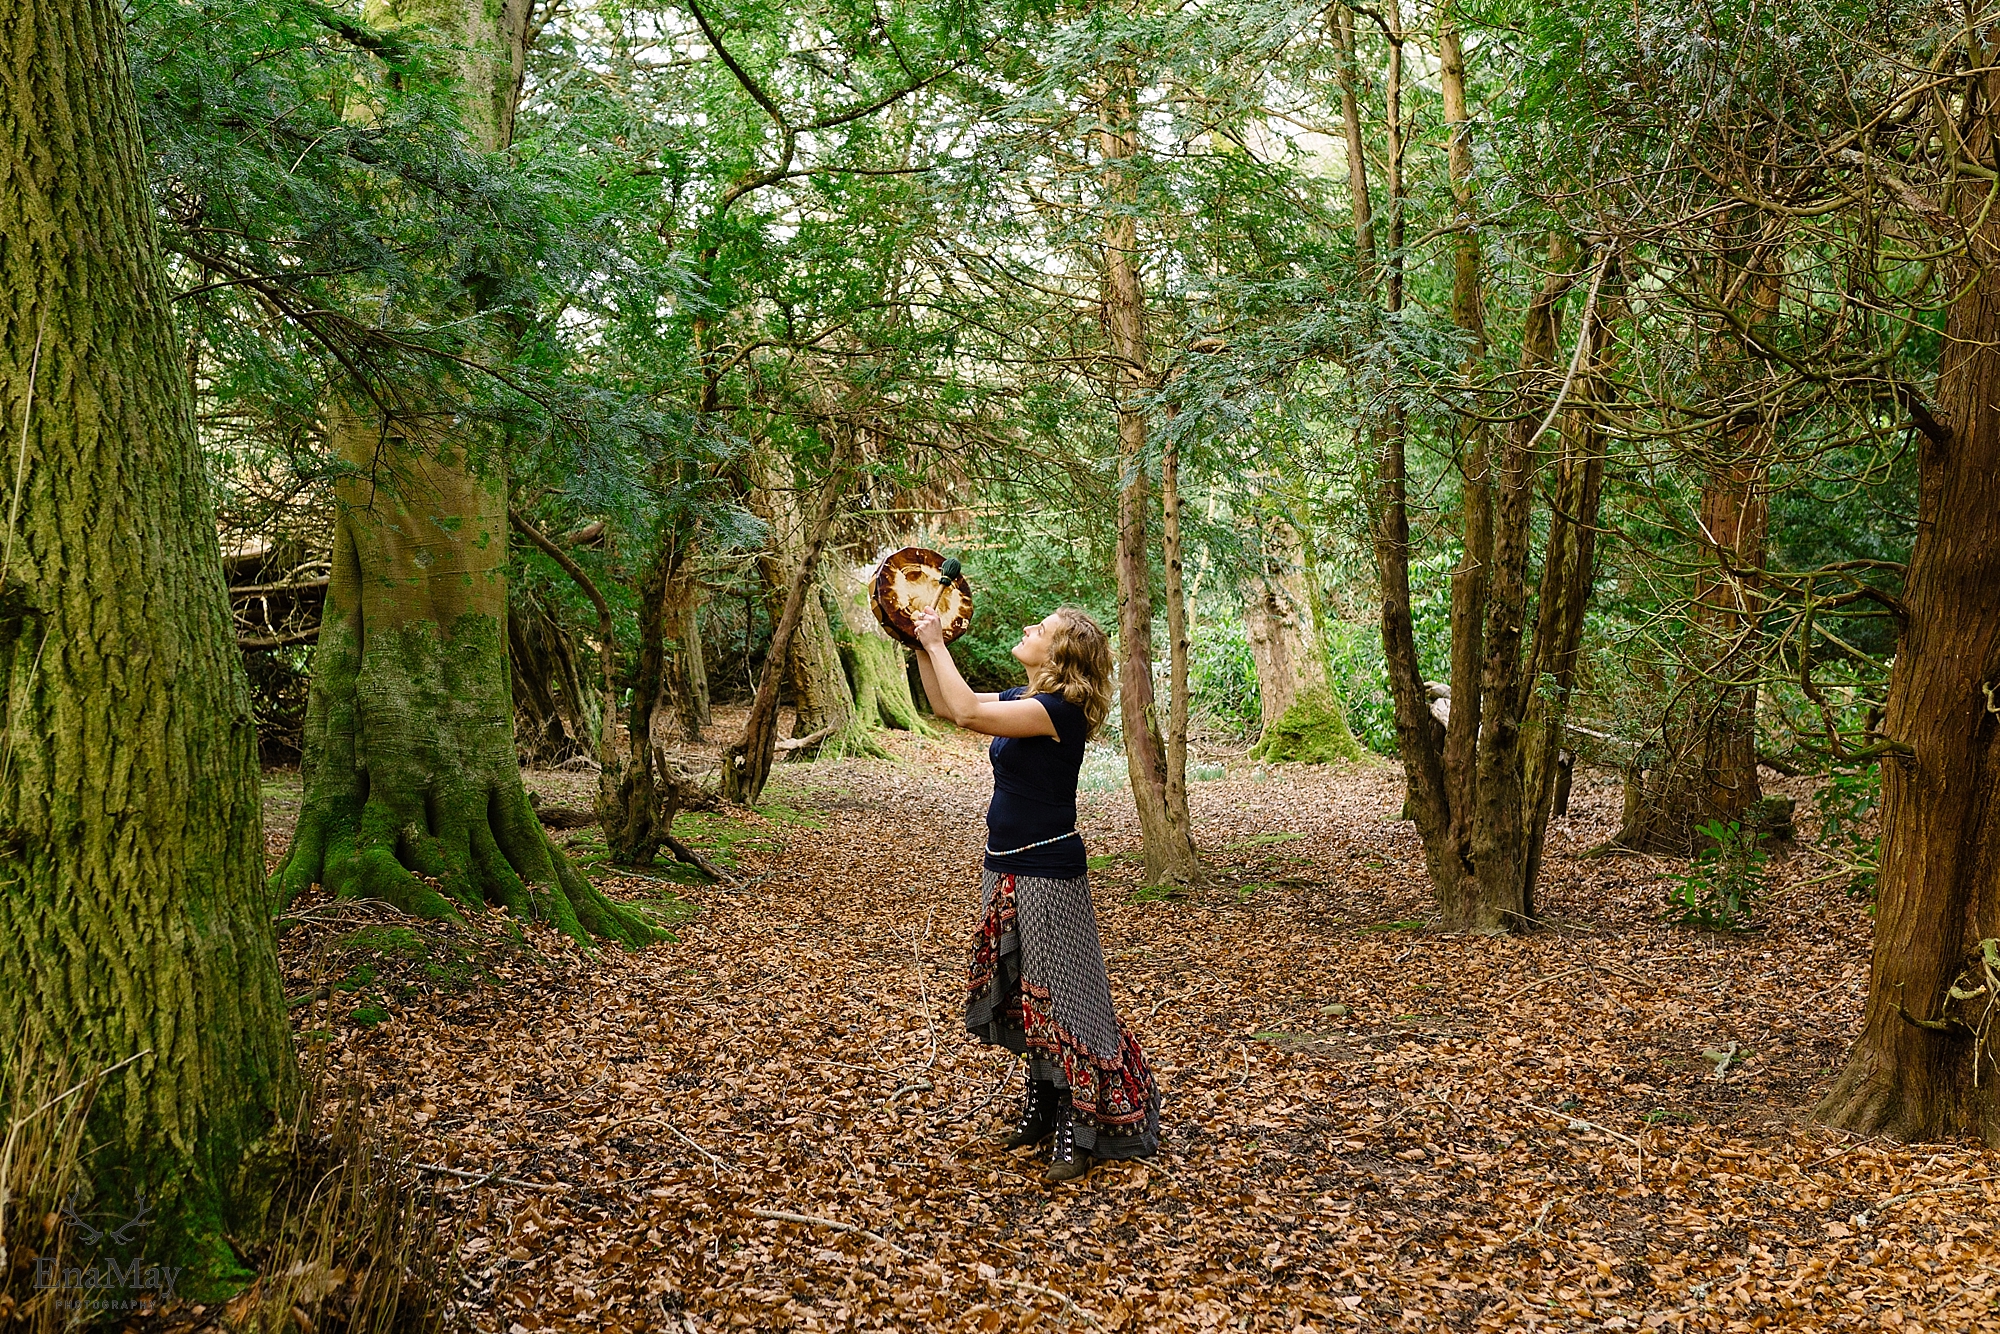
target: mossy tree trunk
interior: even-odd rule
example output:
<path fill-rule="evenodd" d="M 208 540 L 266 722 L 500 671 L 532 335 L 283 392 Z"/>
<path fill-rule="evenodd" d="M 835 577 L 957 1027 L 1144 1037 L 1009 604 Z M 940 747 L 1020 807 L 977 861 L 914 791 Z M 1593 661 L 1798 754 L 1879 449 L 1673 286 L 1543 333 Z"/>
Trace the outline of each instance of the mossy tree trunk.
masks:
<path fill-rule="evenodd" d="M 181 1292 L 203 1298 L 241 1274 L 229 1240 L 256 1241 L 298 1090 L 263 878 L 260 793 L 251 705 L 235 640 L 183 361 L 159 260 L 120 8 L 102 1 L 0 0 L 0 342 L 0 524 L 0 962 L 0 1063 L 36 1062 L 26 1081 L 93 1075 L 138 1056 L 91 1088 L 83 1184 L 94 1208 L 130 1215 L 143 1197 L 158 1223 L 144 1237 L 151 1262 L 189 1266 Z M 42 1236 L 34 1227 L 4 1239 L 13 1248 Z M 18 1201 L 3 1222 L 22 1224 Z"/>
<path fill-rule="evenodd" d="M 428 417 L 394 421 L 337 403 L 329 413 L 329 437 L 348 472 L 336 486 L 335 546 L 322 628 L 316 651 L 302 770 L 306 790 L 294 841 L 276 879 L 281 904 L 316 882 L 338 895 L 378 897 L 420 916 L 452 919 L 492 904 L 551 922 L 580 941 L 594 935 L 637 946 L 658 934 L 637 912 L 607 900 L 551 845 L 529 802 L 513 747 L 505 620 L 506 486 L 497 461 L 475 468 L 470 442 L 433 427 Z M 366 11 L 381 27 L 420 23 L 462 52 L 466 124 L 477 148 L 496 152 L 507 145 L 526 6 L 440 0 L 432 4 L 370 5 Z"/>
<path fill-rule="evenodd" d="M 1945 428 L 1920 446 L 1918 522 L 1903 598 L 1907 614 L 1895 657 L 1882 733 L 1892 757 L 1883 762 L 1883 830 L 1873 952 L 1863 1029 L 1842 1072 L 1814 1113 L 1821 1121 L 1861 1133 L 1931 1141 L 1974 1133 L 2000 1146 L 2000 1057 L 1989 1022 L 2000 979 L 2000 757 L 2000 507 L 1994 504 L 1993 479 L 2000 474 L 2000 222 L 1990 210 L 1992 185 L 1962 186 L 1956 206 L 1972 237 L 1950 289 L 1962 293 L 1949 313 L 1938 393 Z M 1967 97 L 1965 158 L 1989 170 L 2000 166 L 1991 113 L 2000 105 L 2000 77 L 1987 72 Z M 1974 58 L 1990 71 L 1996 52 L 1990 44 Z"/>
<path fill-rule="evenodd" d="M 935 733 L 921 718 L 909 685 L 909 650 L 885 633 L 869 609 L 866 570 L 838 564 L 829 571 L 828 586 L 837 590 L 837 610 L 842 652 L 855 698 L 855 715 L 847 730 L 828 743 L 839 753 L 884 753 L 880 744 L 869 739 L 869 733 L 885 728 L 904 730 L 926 737 Z"/>
<path fill-rule="evenodd" d="M 778 612 L 765 663 L 742 732 L 722 756 L 721 793 L 726 800 L 747 806 L 755 804 L 768 780 L 775 745 L 779 689 L 790 655 L 791 645 L 810 602 L 818 603 L 813 591 L 821 554 L 825 549 L 842 494 L 852 476 L 851 435 L 839 435 L 828 473 L 819 485 L 813 518 L 805 530 L 805 539 L 796 569 L 791 573 L 783 606 Z"/>
<path fill-rule="evenodd" d="M 711 719 L 709 684 L 700 629 L 700 612 L 703 589 L 697 571 L 695 542 L 691 539 L 674 543 L 664 583 L 661 626 L 665 637 L 662 694 L 686 741 L 701 742 Z"/>
<path fill-rule="evenodd" d="M 635 911 L 607 901 L 552 847 L 527 798 L 513 745 L 505 634 L 507 511 L 500 477 L 477 475 L 462 452 L 441 439 L 418 446 L 383 434 L 373 417 L 345 414 L 331 427 L 343 459 L 364 470 L 337 483 L 333 565 L 314 669 L 302 767 L 304 797 L 294 842 L 275 878 L 281 905 L 317 882 L 338 896 L 379 898 L 422 917 L 457 919 L 493 904 L 552 923 L 579 940 L 594 935 L 637 946 L 656 934 Z"/>
<path fill-rule="evenodd" d="M 1324 654 L 1318 646 L 1307 585 L 1310 577 L 1298 562 L 1299 545 L 1290 526 L 1279 520 L 1259 524 L 1257 566 L 1244 585 L 1245 622 L 1259 685 L 1261 736 L 1251 754 L 1258 759 L 1317 763 L 1361 757 L 1340 700 L 1330 684 Z"/>
<path fill-rule="evenodd" d="M 789 752 L 796 758 L 810 757 L 831 738 L 848 733 L 857 715 L 855 701 L 841 663 L 840 646 L 816 581 L 800 609 L 798 622 L 784 659 L 785 681 L 792 693 L 795 710 L 792 740 L 808 742 Z M 775 465 L 767 460 L 760 482 L 751 492 L 751 509 L 766 523 L 770 538 L 758 559 L 774 621 L 781 613 L 809 545 L 808 522 L 796 497 L 795 487 L 779 476 Z"/>

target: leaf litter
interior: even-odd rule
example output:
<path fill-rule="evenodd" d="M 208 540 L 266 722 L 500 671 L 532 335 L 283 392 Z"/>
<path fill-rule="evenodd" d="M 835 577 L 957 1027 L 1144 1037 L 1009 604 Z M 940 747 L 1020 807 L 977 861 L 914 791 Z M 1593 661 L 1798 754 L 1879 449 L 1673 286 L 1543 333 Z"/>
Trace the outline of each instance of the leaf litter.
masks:
<path fill-rule="evenodd" d="M 891 735 L 897 758 L 781 766 L 768 816 L 739 812 L 690 832 L 734 851 L 735 882 L 663 888 L 660 876 L 596 875 L 612 895 L 680 908 L 675 939 L 636 953 L 582 950 L 543 927 L 492 919 L 445 931 L 373 905 L 305 901 L 281 943 L 296 1027 L 404 1140 L 462 1230 L 463 1307 L 481 1330 L 1163 1329 L 1972 1330 L 2000 1323 L 1994 1156 L 1976 1144 L 1900 1145 L 1817 1128 L 1807 1117 L 1858 1028 L 1871 932 L 1867 908 L 1812 877 L 1808 858 L 1777 858 L 1760 931 L 1728 936 L 1659 924 L 1678 863 L 1648 857 L 1580 858 L 1615 826 L 1616 780 L 1579 776 L 1569 818 L 1552 820 L 1539 932 L 1513 939 L 1438 934 L 1394 766 L 1239 766 L 1190 792 L 1212 879 L 1180 895 L 1140 891 L 1137 820 L 1125 791 L 1080 794 L 1114 999 L 1152 1061 L 1164 1094 L 1162 1153 L 1154 1163 L 1102 1165 L 1079 1185 L 1045 1186 L 1038 1156 L 999 1149 L 1021 1085 L 1010 1055 L 975 1043 L 960 1026 L 965 942 L 975 916 L 987 777 L 977 738 Z"/>

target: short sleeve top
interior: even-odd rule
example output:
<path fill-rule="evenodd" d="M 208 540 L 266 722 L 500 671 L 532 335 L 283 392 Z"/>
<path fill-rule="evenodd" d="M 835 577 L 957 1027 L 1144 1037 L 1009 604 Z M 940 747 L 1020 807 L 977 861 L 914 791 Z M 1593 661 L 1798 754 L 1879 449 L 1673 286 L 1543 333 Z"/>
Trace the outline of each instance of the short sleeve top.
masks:
<path fill-rule="evenodd" d="M 994 794 L 988 809 L 988 853 L 984 864 L 991 870 L 1056 879 L 1080 877 L 1087 871 L 1087 854 L 1080 836 L 1064 838 L 1041 847 L 1026 847 L 1076 830 L 1076 792 L 1088 728 L 1083 711 L 1056 692 L 1044 692 L 1030 696 L 1043 704 L 1058 734 L 1054 737 L 994 738 L 988 750 L 994 773 Z M 1015 687 L 999 694 L 1001 700 L 1028 698 L 1026 687 Z M 1012 855 L 997 856 L 993 853 L 1026 848 Z"/>

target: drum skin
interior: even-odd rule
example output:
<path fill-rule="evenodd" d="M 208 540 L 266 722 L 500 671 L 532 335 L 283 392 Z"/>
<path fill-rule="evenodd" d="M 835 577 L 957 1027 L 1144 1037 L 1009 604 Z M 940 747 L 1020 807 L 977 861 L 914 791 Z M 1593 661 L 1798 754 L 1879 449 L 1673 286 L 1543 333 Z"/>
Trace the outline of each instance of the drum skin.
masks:
<path fill-rule="evenodd" d="M 935 609 L 941 622 L 945 642 L 955 640 L 969 628 L 973 607 L 971 588 L 961 573 L 946 585 L 940 579 L 945 557 L 934 550 L 909 546 L 884 557 L 869 584 L 869 607 L 888 635 L 909 647 L 918 647 L 914 626 L 917 613 Z"/>

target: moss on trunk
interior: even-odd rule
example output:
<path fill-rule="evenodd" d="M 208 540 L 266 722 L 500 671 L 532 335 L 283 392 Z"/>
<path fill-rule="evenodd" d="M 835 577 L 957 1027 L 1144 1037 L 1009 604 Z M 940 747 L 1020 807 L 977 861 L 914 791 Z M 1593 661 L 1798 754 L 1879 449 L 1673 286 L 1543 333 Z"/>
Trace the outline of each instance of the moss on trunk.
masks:
<path fill-rule="evenodd" d="M 827 743 L 826 754 L 887 754 L 872 734 L 887 727 L 929 737 L 936 733 L 922 721 L 909 685 L 909 652 L 884 632 L 868 608 L 868 587 L 862 571 L 843 566 L 832 586 L 837 599 L 835 624 L 842 658 L 854 700 L 854 713 L 848 724 Z"/>
<path fill-rule="evenodd" d="M 1351 731 L 1344 708 L 1329 689 L 1321 687 L 1299 695 L 1279 719 L 1269 726 L 1250 754 L 1258 760 L 1324 763 L 1361 758 L 1361 749 Z"/>
<path fill-rule="evenodd" d="M 251 708 L 222 579 L 213 513 L 156 244 L 119 7 L 102 1 L 0 0 L 0 123 L 0 425 L 7 443 L 0 472 L 0 936 L 0 1056 L 16 1089 L 112 1072 L 89 1087 L 79 1211 L 129 1215 L 144 1203 L 153 1221 L 142 1237 L 148 1263 L 188 1267 L 179 1290 L 199 1300 L 242 1277 L 231 1243 L 255 1244 L 283 1150 L 297 1083 L 264 889 L 261 808 Z M 8 1235 L 9 1260 L 25 1261 L 41 1233 Z M 106 1241 L 99 1258 L 123 1260 Z"/>
<path fill-rule="evenodd" d="M 604 898 L 551 846 L 527 799 L 514 749 L 505 634 L 505 508 L 499 480 L 476 476 L 463 454 L 437 442 L 423 452 L 350 415 L 335 421 L 334 435 L 347 459 L 371 468 L 339 484 L 335 549 L 307 716 L 303 804 L 294 842 L 275 878 L 281 907 L 314 882 L 343 897 L 374 897 L 426 918 L 456 918 L 494 904 L 554 924 L 574 938 L 604 937 L 635 947 L 658 934 L 637 911 Z"/>

